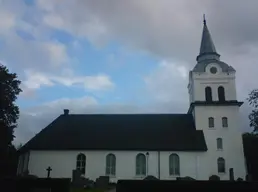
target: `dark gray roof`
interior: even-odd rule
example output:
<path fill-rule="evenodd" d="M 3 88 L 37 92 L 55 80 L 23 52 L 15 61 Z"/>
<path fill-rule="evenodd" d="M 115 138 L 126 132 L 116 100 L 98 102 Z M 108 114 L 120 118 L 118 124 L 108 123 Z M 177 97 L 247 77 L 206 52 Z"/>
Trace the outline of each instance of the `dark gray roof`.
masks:
<path fill-rule="evenodd" d="M 203 133 L 201 130 L 196 130 L 194 120 L 192 114 L 110 114 L 100 115 L 102 114 L 72 115 L 61 115 L 27 143 L 19 150 L 22 152 L 29 150 L 142 150 L 187 151 L 205 151 L 207 149 Z"/>
<path fill-rule="evenodd" d="M 215 63 L 219 65 L 221 68 L 223 73 L 224 72 L 235 72 L 235 69 L 231 66 L 230 66 L 224 62 L 214 59 L 209 59 L 211 60 L 205 60 L 197 63 L 194 68 L 193 71 L 194 72 L 205 72 L 205 69 L 207 65 L 211 63 Z"/>
<path fill-rule="evenodd" d="M 212 63 L 216 63 L 221 67 L 223 72 L 235 72 L 235 69 L 227 64 L 221 61 L 220 60 L 220 56 L 216 51 L 216 49 L 206 23 L 206 20 L 204 20 L 203 30 L 202 35 L 200 50 L 199 54 L 197 57 L 197 63 L 193 70 L 195 72 L 205 72 L 205 69 L 208 64 Z"/>
<path fill-rule="evenodd" d="M 216 49 L 215 47 L 209 31 L 205 20 L 204 23 L 202 35 L 202 37 L 200 49 L 199 55 L 209 53 L 216 53 Z"/>

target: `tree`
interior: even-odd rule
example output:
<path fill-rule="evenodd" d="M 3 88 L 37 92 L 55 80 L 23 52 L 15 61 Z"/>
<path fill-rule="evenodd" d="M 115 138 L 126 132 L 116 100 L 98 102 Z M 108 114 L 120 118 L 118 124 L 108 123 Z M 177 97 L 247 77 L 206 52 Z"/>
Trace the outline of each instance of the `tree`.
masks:
<path fill-rule="evenodd" d="M 254 130 L 252 131 L 257 132 L 258 130 L 258 89 L 255 89 L 249 93 L 249 96 L 247 100 L 248 100 L 249 106 L 250 104 L 253 108 L 252 111 L 249 116 L 250 124 L 250 125 Z"/>
<path fill-rule="evenodd" d="M 10 166 L 10 158 L 13 156 L 9 154 L 11 154 L 14 148 L 12 144 L 12 142 L 14 138 L 14 128 L 16 128 L 17 124 L 17 120 L 19 116 L 19 110 L 18 106 L 13 103 L 16 101 L 17 97 L 22 90 L 19 87 L 19 86 L 21 82 L 17 79 L 17 75 L 14 73 L 10 73 L 8 69 L 4 66 L 0 64 L 0 157 L 1 155 L 0 164 L 0 168 L 1 172 L 0 174 L 5 175 L 9 174 L 10 169 L 9 164 Z"/>
<path fill-rule="evenodd" d="M 243 137 L 243 142 L 244 152 L 246 163 L 247 172 L 250 178 L 254 181 L 258 181 L 258 152 L 257 154 L 258 148 L 258 135 L 253 133 L 245 133 L 241 136 Z"/>

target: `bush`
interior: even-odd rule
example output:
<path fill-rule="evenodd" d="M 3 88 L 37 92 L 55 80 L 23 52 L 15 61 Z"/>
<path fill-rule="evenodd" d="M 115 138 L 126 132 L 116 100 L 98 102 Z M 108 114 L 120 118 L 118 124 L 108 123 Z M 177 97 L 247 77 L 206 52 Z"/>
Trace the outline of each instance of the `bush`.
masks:
<path fill-rule="evenodd" d="M 245 181 L 241 178 L 239 178 L 235 181 Z"/>
<path fill-rule="evenodd" d="M 209 180 L 215 181 L 219 181 L 220 179 L 220 177 L 216 175 L 213 175 L 209 177 Z"/>
<path fill-rule="evenodd" d="M 182 180 L 196 180 L 194 178 L 187 176 L 185 177 L 183 177 Z"/>
<path fill-rule="evenodd" d="M 190 181 L 194 181 L 195 179 L 189 176 L 185 176 L 187 177 L 178 177 L 177 180 Z"/>
<path fill-rule="evenodd" d="M 39 178 L 35 175 L 32 175 L 30 174 L 25 177 L 27 178 Z"/>
<path fill-rule="evenodd" d="M 150 175 L 146 177 L 142 180 L 157 180 L 159 179 L 151 175 Z"/>

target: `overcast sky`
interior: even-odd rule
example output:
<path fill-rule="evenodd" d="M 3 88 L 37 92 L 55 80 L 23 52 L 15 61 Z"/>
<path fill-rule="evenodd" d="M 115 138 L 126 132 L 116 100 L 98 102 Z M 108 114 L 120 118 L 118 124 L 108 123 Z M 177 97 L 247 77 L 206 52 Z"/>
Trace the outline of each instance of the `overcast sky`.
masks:
<path fill-rule="evenodd" d="M 132 0 L 128 1 L 114 0 L 105 1 L 97 0 L 0 0 L 0 61 L 13 72 L 17 73 L 22 81 L 23 92 L 17 102 L 20 108 L 20 114 L 19 125 L 15 132 L 16 138 L 15 143 L 24 143 L 51 122 L 67 108 L 73 113 L 185 113 L 189 105 L 187 88 L 188 78 L 188 71 L 194 67 L 200 46 L 202 27 L 202 15 L 206 13 L 207 23 L 217 50 L 221 56 L 221 60 L 233 66 L 236 70 L 238 99 L 246 102 L 246 98 L 251 90 L 258 87 L 257 75 L 258 67 L 258 27 L 257 23 L 258 13 L 257 9 L 258 5 L 258 0 L 223 0 Z M 250 110 L 246 103 L 242 108 L 241 112 L 243 119 L 242 130 L 248 130 L 248 114 Z"/>

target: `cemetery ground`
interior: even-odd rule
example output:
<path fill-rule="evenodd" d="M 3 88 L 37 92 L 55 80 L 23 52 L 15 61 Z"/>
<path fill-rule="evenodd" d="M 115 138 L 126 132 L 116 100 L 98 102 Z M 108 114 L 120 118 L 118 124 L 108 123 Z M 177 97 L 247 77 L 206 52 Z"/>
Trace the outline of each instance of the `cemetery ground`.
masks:
<path fill-rule="evenodd" d="M 105 192 L 109 190 L 101 189 L 71 189 L 70 192 Z"/>

